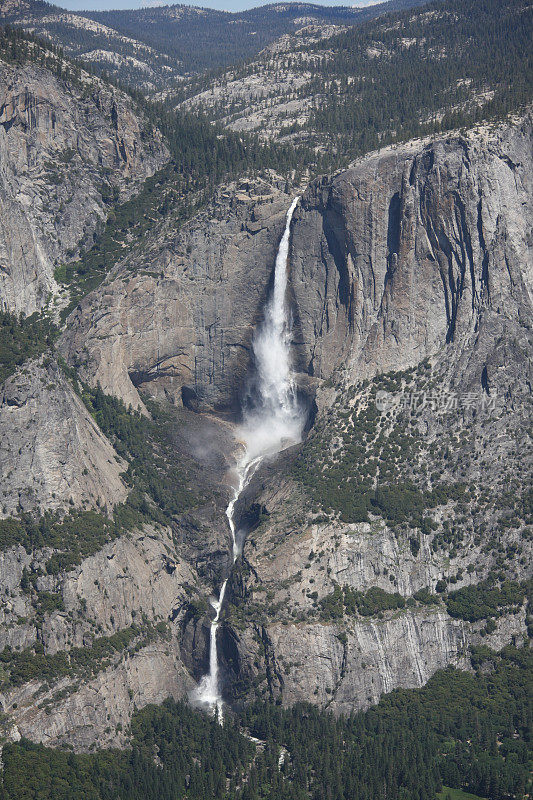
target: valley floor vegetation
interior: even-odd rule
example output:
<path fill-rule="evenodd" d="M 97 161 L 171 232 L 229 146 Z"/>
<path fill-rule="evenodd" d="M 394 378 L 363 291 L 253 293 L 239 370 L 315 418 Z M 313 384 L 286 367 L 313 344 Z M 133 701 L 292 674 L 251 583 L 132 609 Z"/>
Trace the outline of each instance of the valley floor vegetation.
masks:
<path fill-rule="evenodd" d="M 0 800 L 173 800 L 386 800 L 430 800 L 475 797 L 499 800 L 528 797 L 531 791 L 532 725 L 531 684 L 532 654 L 528 648 L 507 648 L 497 654 L 481 647 L 471 653 L 472 673 L 449 668 L 436 673 L 423 689 L 398 689 L 383 697 L 377 706 L 365 712 L 337 718 L 310 705 L 300 704 L 288 709 L 273 704 L 257 702 L 238 715 L 227 714 L 223 725 L 181 702 L 167 700 L 161 707 L 151 706 L 135 713 L 131 724 L 130 745 L 125 751 L 111 750 L 78 755 L 68 750 L 51 749 L 25 740 L 4 745 Z"/>

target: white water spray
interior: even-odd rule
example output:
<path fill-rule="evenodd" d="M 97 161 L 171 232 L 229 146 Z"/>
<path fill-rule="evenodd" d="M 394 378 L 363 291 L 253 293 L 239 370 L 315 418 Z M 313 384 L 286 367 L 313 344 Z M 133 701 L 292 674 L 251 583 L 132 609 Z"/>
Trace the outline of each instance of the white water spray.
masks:
<path fill-rule="evenodd" d="M 298 196 L 293 201 L 287 213 L 285 229 L 279 245 L 275 265 L 273 290 L 264 311 L 264 319 L 253 340 L 253 348 L 256 369 L 254 389 L 243 405 L 243 423 L 237 431 L 237 437 L 244 446 L 243 454 L 236 466 L 236 479 L 233 496 L 227 507 L 226 512 L 232 536 L 234 564 L 242 549 L 244 534 L 236 529 L 234 514 L 236 503 L 263 459 L 277 453 L 286 447 L 300 441 L 305 423 L 305 413 L 299 403 L 291 365 L 290 345 L 291 321 L 286 299 L 287 283 L 287 264 L 292 216 L 299 200 Z M 202 679 L 194 694 L 194 698 L 211 709 L 222 719 L 222 704 L 217 647 L 217 631 L 228 579 L 221 586 L 219 598 L 211 601 L 215 614 L 210 631 L 209 671 Z"/>

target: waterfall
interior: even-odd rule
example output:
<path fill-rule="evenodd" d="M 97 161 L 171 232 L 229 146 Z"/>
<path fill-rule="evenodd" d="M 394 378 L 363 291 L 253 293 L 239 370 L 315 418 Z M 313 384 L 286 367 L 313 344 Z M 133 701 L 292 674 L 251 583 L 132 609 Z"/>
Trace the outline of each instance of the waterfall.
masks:
<path fill-rule="evenodd" d="M 291 321 L 289 309 L 286 301 L 287 279 L 287 262 L 290 238 L 290 227 L 293 214 L 299 200 L 298 196 L 292 203 L 287 213 L 285 229 L 279 245 L 275 266 L 273 290 L 265 308 L 263 321 L 253 339 L 253 349 L 255 360 L 254 382 L 244 404 L 243 412 L 244 420 L 239 433 L 246 447 L 245 463 L 249 463 L 266 455 L 278 452 L 288 443 L 293 443 L 300 440 L 305 420 L 297 399 L 296 388 L 292 372 L 290 347 Z"/>
<path fill-rule="evenodd" d="M 232 536 L 234 564 L 242 550 L 244 533 L 236 529 L 234 512 L 236 503 L 264 458 L 276 454 L 284 448 L 301 440 L 305 421 L 305 413 L 299 403 L 291 363 L 290 343 L 291 319 L 286 297 L 288 280 L 287 264 L 292 216 L 299 200 L 298 196 L 293 201 L 286 215 L 286 223 L 276 257 L 273 288 L 264 311 L 264 317 L 253 339 L 255 367 L 252 383 L 243 404 L 243 421 L 237 431 L 237 437 L 243 446 L 243 453 L 235 468 L 236 477 L 233 496 L 225 510 Z M 222 704 L 217 647 L 217 631 L 228 579 L 222 585 L 218 599 L 210 600 L 215 613 L 210 632 L 209 671 L 202 679 L 193 695 L 194 699 L 210 708 L 222 720 Z"/>

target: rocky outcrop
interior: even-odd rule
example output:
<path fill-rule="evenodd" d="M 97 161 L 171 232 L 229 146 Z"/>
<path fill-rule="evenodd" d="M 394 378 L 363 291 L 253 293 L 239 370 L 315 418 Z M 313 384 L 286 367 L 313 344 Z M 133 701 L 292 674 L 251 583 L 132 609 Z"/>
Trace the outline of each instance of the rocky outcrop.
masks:
<path fill-rule="evenodd" d="M 50 706 L 43 705 L 40 709 L 29 694 L 37 688 L 35 683 L 26 685 L 24 694 L 19 695 L 19 702 L 24 707 L 15 716 L 15 726 L 11 736 L 22 735 L 50 746 L 55 746 L 68 744 L 78 751 L 92 750 L 96 748 L 125 745 L 128 726 L 133 712 L 151 703 L 162 703 L 166 698 L 182 699 L 188 690 L 195 686 L 179 659 L 176 648 L 170 643 L 163 641 L 148 646 L 101 673 L 93 680 L 82 686 L 66 700 L 53 702 L 53 714 L 49 710 Z M 54 686 L 57 692 L 67 689 L 68 684 L 65 680 Z"/>
<path fill-rule="evenodd" d="M 251 529 L 240 564 L 227 592 L 229 604 L 220 640 L 231 697 L 250 696 L 253 687 L 289 702 L 312 699 L 339 712 L 365 707 L 396 686 L 420 686 L 438 669 L 447 665 L 468 666 L 468 647 L 481 643 L 497 648 L 524 637 L 524 611 L 504 613 L 494 629 L 448 616 L 441 598 L 426 606 L 412 598 L 421 588 L 434 593 L 439 582 L 451 590 L 481 581 L 493 570 L 522 581 L 530 576 L 531 553 L 524 499 L 531 481 L 531 451 L 526 431 L 531 405 L 532 292 L 533 288 L 531 114 L 510 124 L 388 149 L 359 160 L 351 169 L 311 184 L 294 215 L 290 259 L 298 365 L 319 379 L 316 430 L 311 433 L 308 470 L 315 475 L 310 487 L 289 478 L 297 451 L 284 453 L 275 464 L 263 465 L 244 494 L 238 514 Z M 372 488 L 390 485 L 402 489 L 410 480 L 428 490 L 437 485 L 469 486 L 468 499 L 425 508 L 433 527 L 424 532 L 406 516 L 394 525 L 371 506 L 369 522 L 346 524 L 336 503 L 337 488 L 357 494 L 366 475 L 373 475 L 370 459 L 381 459 Z M 406 606 L 369 619 L 340 610 L 341 622 L 323 612 L 323 602 L 337 586 L 363 593 L 374 587 L 403 596 Z M 376 407 L 376 390 L 363 379 L 419 365 L 426 364 L 392 382 L 391 407 Z M 322 473 L 338 470 L 327 497 L 317 497 Z M 369 403 L 371 413 L 358 421 L 356 414 Z M 506 494 L 511 474 L 516 503 Z"/>
<path fill-rule="evenodd" d="M 347 365 L 352 376 L 362 377 L 414 365 L 449 343 L 456 343 L 456 354 L 485 350 L 488 342 L 500 336 L 510 320 L 519 327 L 530 317 L 533 295 L 532 206 L 533 202 L 531 138 L 532 117 L 530 112 L 524 118 L 495 127 L 483 126 L 462 136 L 455 134 L 427 142 L 416 141 L 392 147 L 358 160 L 350 170 L 312 183 L 295 214 L 291 249 L 292 281 L 299 318 L 300 356 L 307 369 L 317 376 L 328 377 L 338 365 Z"/>
<path fill-rule="evenodd" d="M 486 543 L 467 536 L 459 552 L 433 550 L 431 536 L 420 536 L 418 531 L 407 529 L 399 533 L 377 518 L 368 523 L 344 524 L 339 520 L 313 524 L 309 509 L 309 497 L 281 477 L 289 464 L 285 464 L 265 468 L 243 502 L 257 504 L 262 510 L 262 522 L 247 536 L 243 561 L 232 578 L 227 594 L 229 602 L 219 644 L 226 673 L 228 698 L 237 699 L 255 692 L 280 698 L 286 703 L 309 700 L 340 713 L 368 707 L 393 688 L 422 686 L 434 672 L 449 665 L 468 669 L 470 645 L 483 644 L 498 649 L 511 642 L 522 643 L 525 632 L 525 611 L 503 615 L 489 636 L 484 630 L 485 622 L 470 623 L 450 617 L 438 596 L 428 605 L 415 603 L 413 596 L 422 589 L 433 592 L 439 579 L 453 580 L 452 589 L 482 581 L 494 562 L 484 547 Z M 321 614 L 321 604 L 337 585 L 363 593 L 376 586 L 388 593 L 396 592 L 409 601 L 403 608 L 367 617 L 345 614 L 338 621 Z M 524 548 L 524 557 L 513 564 L 521 580 L 530 576 L 531 545 L 513 530 L 506 537 L 507 547 Z M 410 540 L 414 536 L 419 546 L 413 551 Z"/>
<path fill-rule="evenodd" d="M 160 168 L 169 159 L 159 131 L 150 129 L 146 121 L 136 112 L 133 102 L 121 92 L 84 73 L 75 81 L 58 79 L 47 70 L 32 65 L 12 66 L 0 61 L 0 307 L 11 312 L 29 314 L 42 308 L 57 289 L 54 277 L 55 267 L 76 257 L 80 250 L 92 245 L 95 233 L 104 224 L 108 211 L 104 198 L 115 195 L 124 199 L 133 194 L 142 182 Z"/>
<path fill-rule="evenodd" d="M 287 705 L 303 701 L 309 701 L 339 713 L 349 714 L 355 710 L 362 710 L 378 702 L 381 695 L 399 687 L 414 688 L 423 686 L 436 671 L 452 665 L 461 669 L 470 669 L 469 648 L 471 644 L 482 643 L 497 650 L 513 641 L 520 643 L 523 637 L 524 614 L 500 620 L 496 632 L 490 637 L 481 638 L 470 624 L 449 618 L 445 612 L 435 610 L 431 612 L 405 611 L 390 618 L 354 622 L 349 626 L 313 622 L 307 625 L 273 623 L 257 631 L 249 630 L 236 638 L 242 653 L 252 653 L 264 672 L 252 670 L 248 674 L 259 683 L 263 695 L 282 699 Z M 250 665 L 243 659 L 240 672 L 245 675 Z"/>
<path fill-rule="evenodd" d="M 250 348 L 254 326 L 258 322 L 272 274 L 277 248 L 290 198 L 280 180 L 271 175 L 270 180 L 241 181 L 220 189 L 209 206 L 176 232 L 177 222 L 171 218 L 163 223 L 148 240 L 137 258 L 118 268 L 100 288 L 85 299 L 69 321 L 69 328 L 62 340 L 62 350 L 70 362 L 79 366 L 84 377 L 91 383 L 100 382 L 104 391 L 121 397 L 127 404 L 140 405 L 136 387 L 140 386 L 154 395 L 197 408 L 236 408 L 251 361 Z"/>
<path fill-rule="evenodd" d="M 45 356 L 41 360 L 28 363 L 0 387 L 0 471 L 2 475 L 2 496 L 0 500 L 0 516 L 16 515 L 20 511 L 42 514 L 46 510 L 65 510 L 72 506 L 86 508 L 111 508 L 126 498 L 128 491 L 121 477 L 125 465 L 101 431 L 55 362 Z"/>
<path fill-rule="evenodd" d="M 92 662 L 89 654 L 86 662 L 92 665 L 93 677 L 74 668 L 49 676 L 48 683 L 35 679 L 18 687 L 3 688 L 0 697 L 1 708 L 10 714 L 18 733 L 52 745 L 68 741 L 79 750 L 106 743 L 121 743 L 132 712 L 148 703 L 161 701 L 168 696 L 183 697 L 195 684 L 185 667 L 180 654 L 180 627 L 186 605 L 197 579 L 194 572 L 182 557 L 168 528 L 146 526 L 112 542 L 65 575 L 48 576 L 43 568 L 50 551 L 28 554 L 21 548 L 14 548 L 0 555 L 0 575 L 7 577 L 2 584 L 10 599 L 3 598 L 1 649 L 7 645 L 21 650 L 39 641 L 47 657 L 81 647 L 91 648 L 95 638 L 112 635 L 136 626 L 138 631 L 132 648 L 117 643 L 115 649 Z M 38 590 L 60 592 L 63 609 L 44 614 L 37 630 L 30 596 L 20 588 L 23 567 L 34 574 L 42 574 L 35 585 Z"/>

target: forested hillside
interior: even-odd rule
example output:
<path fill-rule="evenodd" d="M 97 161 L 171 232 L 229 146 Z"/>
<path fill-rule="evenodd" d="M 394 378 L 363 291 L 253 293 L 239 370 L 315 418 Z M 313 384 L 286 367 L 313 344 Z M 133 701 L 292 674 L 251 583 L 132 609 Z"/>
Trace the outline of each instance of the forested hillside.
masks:
<path fill-rule="evenodd" d="M 136 38 L 180 61 L 187 72 L 200 72 L 206 69 L 223 67 L 251 57 L 284 34 L 306 24 L 352 26 L 392 10 L 419 5 L 422 0 L 390 0 L 363 9 L 348 7 L 327 7 L 305 2 L 287 2 L 263 6 L 236 13 L 176 5 L 132 11 L 116 11 L 92 12 L 87 16 L 113 28 L 122 33 Z"/>
<path fill-rule="evenodd" d="M 334 51 L 334 58 L 323 61 L 314 77 L 318 84 L 318 93 L 329 93 L 330 87 L 336 84 L 337 90 L 326 104 L 313 110 L 308 124 L 311 131 L 322 131 L 337 138 L 339 151 L 362 151 L 389 141 L 393 137 L 405 139 L 422 134 L 471 124 L 487 117 L 498 117 L 518 108 L 532 99 L 533 69 L 530 45 L 533 29 L 533 9 L 527 0 L 477 2 L 472 0 L 441 3 L 430 4 L 421 11 L 390 19 L 389 23 L 366 31 L 350 31 L 322 46 L 323 56 L 327 48 Z M 321 56 L 318 47 L 314 54 Z"/>
<path fill-rule="evenodd" d="M 423 690 L 398 690 L 383 698 L 376 708 L 362 714 L 336 719 L 305 704 L 287 710 L 270 704 L 255 704 L 238 716 L 229 715 L 222 726 L 184 704 L 167 701 L 160 707 L 148 707 L 134 716 L 131 727 L 131 749 L 76 756 L 65 751 L 52 750 L 26 741 L 4 746 L 1 800 L 78 800 L 82 796 L 92 800 L 356 800 L 412 800 L 435 800 L 443 786 L 475 792 L 476 797 L 498 800 L 526 795 L 530 791 L 531 719 L 529 672 L 532 666 L 530 653 L 508 649 L 499 656 L 483 649 L 471 656 L 476 672 L 472 676 L 452 669 L 437 673 Z"/>
<path fill-rule="evenodd" d="M 171 5 L 133 10 L 73 13 L 39 0 L 9 0 L 5 7 L 0 9 L 0 20 L 42 36 L 55 45 L 60 44 L 68 55 L 79 58 L 100 74 L 104 72 L 149 94 L 179 87 L 179 76 L 234 64 L 252 56 L 279 37 L 303 25 L 334 26 L 356 25 L 388 11 L 420 4 L 421 0 L 391 0 L 362 9 L 324 7 L 307 3 L 287 3 L 265 6 L 238 13 L 180 5 Z"/>
<path fill-rule="evenodd" d="M 99 74 L 110 74 L 115 78 L 135 86 L 147 93 L 173 85 L 175 80 L 182 72 L 182 65 L 174 59 L 134 38 L 123 35 L 109 27 L 40 0 L 11 0 L 0 6 L 0 22 L 21 27 L 29 33 L 41 36 L 51 45 L 60 47 L 68 56 L 80 58 L 88 69 L 93 69 Z"/>
<path fill-rule="evenodd" d="M 336 157 L 339 163 L 387 143 L 468 125 L 518 109 L 531 99 L 533 91 L 533 70 L 530 44 L 533 33 L 533 10 L 527 0 L 489 0 L 480 4 L 477 0 L 439 0 L 421 8 L 387 16 L 333 36 L 309 42 L 296 36 L 286 41 L 280 51 L 267 51 L 261 58 L 213 79 L 207 86 L 192 84 L 194 95 L 185 101 L 187 107 L 201 108 L 232 129 L 254 131 L 268 138 L 305 142 Z"/>

